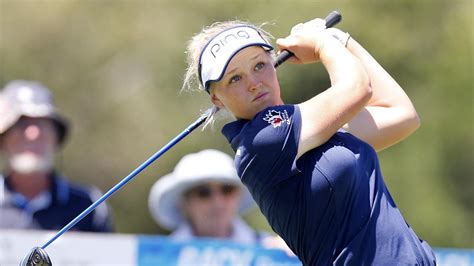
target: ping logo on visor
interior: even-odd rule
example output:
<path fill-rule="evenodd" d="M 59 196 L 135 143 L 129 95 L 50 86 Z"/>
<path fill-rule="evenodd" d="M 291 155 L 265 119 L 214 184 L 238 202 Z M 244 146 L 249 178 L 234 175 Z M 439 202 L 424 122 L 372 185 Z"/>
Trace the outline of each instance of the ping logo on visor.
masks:
<path fill-rule="evenodd" d="M 225 72 L 226 68 L 233 56 L 243 49 L 250 46 L 261 46 L 267 50 L 271 50 L 274 48 L 265 41 L 265 40 L 255 28 L 245 25 L 230 28 L 218 34 L 209 41 L 204 48 L 199 60 L 199 73 L 202 84 L 207 92 L 209 92 L 209 83 L 212 81 L 217 81 L 221 79 Z"/>

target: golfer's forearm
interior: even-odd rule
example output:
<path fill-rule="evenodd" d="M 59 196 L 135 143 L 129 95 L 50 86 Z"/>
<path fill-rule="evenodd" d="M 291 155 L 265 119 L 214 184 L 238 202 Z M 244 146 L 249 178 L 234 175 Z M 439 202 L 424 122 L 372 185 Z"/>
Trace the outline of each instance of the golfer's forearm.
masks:
<path fill-rule="evenodd" d="M 347 47 L 352 54 L 358 58 L 364 67 L 369 77 L 370 85 L 372 88 L 372 96 L 367 105 L 368 106 L 393 107 L 403 107 L 415 113 L 416 112 L 409 98 L 401 87 L 383 67 L 376 61 L 372 55 L 355 40 L 352 38 L 348 41 Z"/>
<path fill-rule="evenodd" d="M 329 35 L 328 39 L 324 40 L 323 47 L 317 52 L 323 64 L 331 77 L 331 87 L 299 105 L 302 123 L 300 137 L 300 141 L 298 147 L 298 157 L 307 151 L 316 147 L 327 141 L 341 127 L 359 113 L 366 104 L 370 97 L 371 92 L 369 87 L 367 74 L 357 58 Z"/>
<path fill-rule="evenodd" d="M 351 97 L 352 94 L 360 94 L 365 96 L 370 90 L 367 85 L 369 80 L 364 66 L 352 55 L 346 51 L 346 49 L 335 40 L 329 37 L 324 43 L 320 51 L 320 58 L 322 63 L 325 67 L 331 79 L 331 86 L 336 86 L 348 89 L 347 97 Z"/>

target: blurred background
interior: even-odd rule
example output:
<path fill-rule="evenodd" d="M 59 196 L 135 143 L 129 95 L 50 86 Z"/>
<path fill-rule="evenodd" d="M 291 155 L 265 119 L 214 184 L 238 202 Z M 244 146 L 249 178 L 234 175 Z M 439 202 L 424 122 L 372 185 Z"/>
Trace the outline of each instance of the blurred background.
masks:
<path fill-rule="evenodd" d="M 407 221 L 420 236 L 436 247 L 474 248 L 474 145 L 473 122 L 473 4 L 471 0 L 336 1 L 282 0 L 271 1 L 255 0 L 242 1 L 220 0 L 198 1 L 120 0 L 114 1 L 0 0 L 0 86 L 14 79 L 38 80 L 52 90 L 59 108 L 72 122 L 72 133 L 58 160 L 61 171 L 71 180 L 84 184 L 94 184 L 105 192 L 199 117 L 200 113 L 211 106 L 206 93 L 179 93 L 185 70 L 185 47 L 188 40 L 204 26 L 216 21 L 239 19 L 256 23 L 269 22 L 265 29 L 277 37 L 285 37 L 293 25 L 318 17 L 324 17 L 332 10 L 339 10 L 344 17 L 338 27 L 348 32 L 368 49 L 402 86 L 414 102 L 422 121 L 422 127 L 404 142 L 380 153 L 382 168 L 391 193 Z M 233 154 L 220 131 L 223 121 L 216 124 L 215 129 L 197 130 L 180 142 L 108 200 L 118 232 L 138 234 L 168 234 L 153 222 L 148 210 L 147 199 L 150 187 L 160 177 L 172 171 L 181 156 L 207 148 L 215 148 Z M 316 64 L 300 66 L 285 64 L 278 69 L 283 96 L 287 103 L 301 102 L 329 86 L 328 76 L 321 66 Z M 260 230 L 271 230 L 257 208 L 243 217 L 252 225 Z"/>

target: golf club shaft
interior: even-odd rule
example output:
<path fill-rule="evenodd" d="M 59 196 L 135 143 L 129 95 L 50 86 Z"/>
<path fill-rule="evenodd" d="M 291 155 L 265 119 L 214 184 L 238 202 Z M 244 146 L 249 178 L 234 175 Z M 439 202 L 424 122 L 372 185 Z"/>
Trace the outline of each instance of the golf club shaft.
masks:
<path fill-rule="evenodd" d="M 202 115 L 194 122 L 178 135 L 164 146 L 158 151 L 150 157 L 127 176 L 118 183 L 75 218 L 65 226 L 55 235 L 41 247 L 44 249 L 48 246 L 60 236 L 71 228 L 91 212 L 99 205 L 114 193 L 121 188 L 126 184 L 133 178 L 167 151 L 196 128 L 200 126 L 207 118 L 209 116 L 209 112 L 207 112 Z"/>
<path fill-rule="evenodd" d="M 194 122 L 183 131 L 154 154 L 113 187 L 65 226 L 41 247 L 43 250 L 47 247 L 59 237 L 70 229 L 91 212 L 99 205 L 113 194 L 124 186 L 132 179 L 152 163 L 199 126 L 211 115 L 211 109 L 209 109 Z M 341 19 L 340 13 L 336 11 L 332 11 L 326 18 L 326 27 L 331 27 L 339 22 Z M 278 57 L 274 66 L 277 67 L 293 55 L 291 52 L 283 51 Z"/>

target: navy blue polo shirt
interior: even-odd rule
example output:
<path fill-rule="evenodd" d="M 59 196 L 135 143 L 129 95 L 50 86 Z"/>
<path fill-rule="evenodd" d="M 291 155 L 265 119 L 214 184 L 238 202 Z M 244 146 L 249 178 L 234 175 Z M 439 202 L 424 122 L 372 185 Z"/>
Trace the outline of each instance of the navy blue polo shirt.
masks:
<path fill-rule="evenodd" d="M 434 265 L 435 257 L 429 245 L 418 237 L 405 221 L 389 193 L 382 177 L 376 153 L 371 146 L 350 134 L 340 130 L 324 144 L 309 151 L 296 160 L 301 124 L 301 116 L 297 105 L 285 105 L 268 108 L 257 114 L 253 120 L 239 120 L 225 125 L 222 131 L 236 153 L 235 162 L 237 170 L 242 182 L 246 185 L 274 231 L 281 236 L 305 265 Z"/>
<path fill-rule="evenodd" d="M 29 217 L 29 225 L 25 223 L 25 227 L 33 229 L 56 230 L 61 229 L 92 204 L 96 200 L 101 196 L 100 191 L 95 188 L 76 185 L 69 182 L 56 174 L 52 174 L 50 190 L 44 192 L 29 202 L 23 195 L 14 191 L 10 184 L 8 176 L 4 177 L 0 174 L 0 180 L 4 191 L 0 191 L 2 198 L 0 206 L 0 212 L 7 216 L 12 214 L 12 217 L 1 217 L 4 219 L 17 219 L 14 214 L 13 209 L 16 213 L 20 213 L 25 217 Z M 103 203 L 93 211 L 72 227 L 70 231 L 108 232 L 112 232 L 111 220 L 106 205 Z M 2 213 L 2 208 L 8 211 Z"/>

